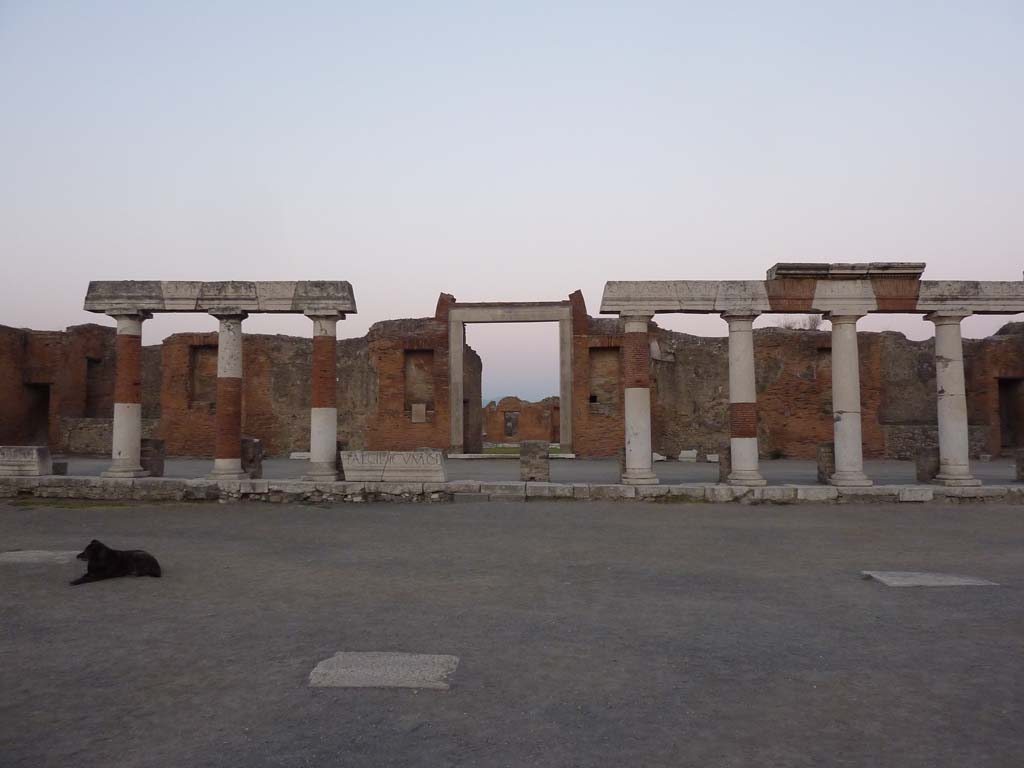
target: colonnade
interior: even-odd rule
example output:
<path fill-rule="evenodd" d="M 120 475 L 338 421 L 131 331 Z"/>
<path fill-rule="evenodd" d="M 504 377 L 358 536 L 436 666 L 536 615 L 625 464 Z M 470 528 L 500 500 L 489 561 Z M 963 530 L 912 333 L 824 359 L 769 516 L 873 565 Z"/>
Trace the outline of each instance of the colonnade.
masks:
<path fill-rule="evenodd" d="M 219 321 L 218 338 L 214 459 L 210 477 L 214 479 L 239 479 L 247 477 L 242 465 L 243 366 L 243 343 L 242 324 L 248 314 L 234 307 L 208 310 Z M 112 453 L 112 464 L 103 476 L 125 478 L 142 477 L 148 474 L 141 465 L 142 410 L 141 405 L 141 345 L 143 321 L 151 317 L 150 312 L 109 312 L 117 321 L 116 363 Z M 337 478 L 336 327 L 343 314 L 337 311 L 308 311 L 304 314 L 313 322 L 313 359 L 311 379 L 310 460 L 304 479 L 333 480 Z"/>
<path fill-rule="evenodd" d="M 970 472 L 968 430 L 961 324 L 969 312 L 931 312 L 924 317 L 935 324 L 935 350 L 940 470 L 935 482 L 953 486 L 980 485 Z M 870 486 L 872 482 L 863 471 L 859 359 L 856 324 L 863 314 L 828 314 L 832 327 L 832 384 L 835 467 L 830 483 L 837 486 Z M 759 469 L 754 347 L 751 327 L 759 313 L 726 312 L 720 315 L 728 324 L 731 471 L 727 481 L 734 485 L 765 485 Z M 648 323 L 653 315 L 621 314 L 625 324 L 623 345 L 625 400 L 625 464 L 621 481 L 628 484 L 657 483 L 652 464 Z"/>

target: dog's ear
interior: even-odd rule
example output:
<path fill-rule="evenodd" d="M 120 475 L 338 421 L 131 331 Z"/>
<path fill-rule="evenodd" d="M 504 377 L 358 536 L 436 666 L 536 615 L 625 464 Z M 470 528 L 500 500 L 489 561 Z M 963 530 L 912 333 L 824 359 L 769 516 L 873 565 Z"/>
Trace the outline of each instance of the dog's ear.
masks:
<path fill-rule="evenodd" d="M 95 539 L 94 539 L 90 542 L 90 546 L 102 546 L 101 542 Z"/>

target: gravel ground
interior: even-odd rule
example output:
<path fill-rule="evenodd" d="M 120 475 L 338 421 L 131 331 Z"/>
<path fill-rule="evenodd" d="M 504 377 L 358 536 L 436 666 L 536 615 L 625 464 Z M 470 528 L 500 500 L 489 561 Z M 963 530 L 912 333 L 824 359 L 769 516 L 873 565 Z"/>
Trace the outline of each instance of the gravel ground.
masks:
<path fill-rule="evenodd" d="M 0 506 L 0 550 L 75 550 L 95 537 L 116 548 L 145 547 L 162 562 L 164 578 L 119 579 L 70 588 L 81 562 L 0 563 L 0 766 L 571 766 L 1020 766 L 1024 746 L 1024 515 L 1019 508 L 898 506 L 793 507 L 627 504 L 348 505 L 343 507 L 245 505 L 53 506 L 37 503 Z M 450 691 L 310 688 L 307 677 L 316 664 L 340 651 L 397 651 L 459 656 Z M 1001 583 L 999 587 L 893 589 L 859 577 L 860 570 L 926 570 L 974 575 Z"/>

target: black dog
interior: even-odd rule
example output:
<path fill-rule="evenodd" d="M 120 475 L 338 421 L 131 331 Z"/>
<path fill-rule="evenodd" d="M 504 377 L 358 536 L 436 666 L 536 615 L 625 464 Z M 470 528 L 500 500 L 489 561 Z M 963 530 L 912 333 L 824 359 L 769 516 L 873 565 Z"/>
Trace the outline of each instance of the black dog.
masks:
<path fill-rule="evenodd" d="M 94 538 L 82 553 L 77 555 L 77 559 L 87 561 L 87 573 L 69 584 L 74 585 L 111 578 L 131 575 L 161 577 L 161 568 L 153 556 L 142 550 L 129 550 L 123 551 L 110 549 Z"/>

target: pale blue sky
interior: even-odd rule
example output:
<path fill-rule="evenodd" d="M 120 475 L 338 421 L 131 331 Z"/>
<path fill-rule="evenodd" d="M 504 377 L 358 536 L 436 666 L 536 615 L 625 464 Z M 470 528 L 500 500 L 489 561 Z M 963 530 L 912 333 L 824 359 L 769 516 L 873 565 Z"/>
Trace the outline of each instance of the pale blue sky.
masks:
<path fill-rule="evenodd" d="M 353 283 L 361 311 L 341 326 L 342 336 L 360 335 L 377 319 L 429 315 L 442 289 L 464 300 L 553 300 L 581 287 L 594 314 L 606 279 L 758 278 L 775 261 L 926 260 L 929 278 L 1020 279 L 1024 261 L 1024 2 L 684 3 L 609 4 L 489 3 L 20 2 L 0 0 L 0 251 L 5 279 L 0 287 L 0 323 L 49 329 L 95 319 L 79 310 L 88 279 L 346 279 Z M 485 393 L 536 397 L 557 392 L 554 325 L 509 328 L 471 326 L 468 338 L 485 358 Z M 212 318 L 185 315 L 146 323 L 147 344 L 175 330 L 215 328 Z M 254 318 L 247 330 L 309 334 L 304 318 Z M 721 319 L 660 316 L 662 325 L 704 333 L 724 333 Z M 863 328 L 895 327 L 922 338 L 930 327 L 915 318 L 864 320 Z M 1003 319 L 973 318 L 964 330 L 984 336 Z"/>

